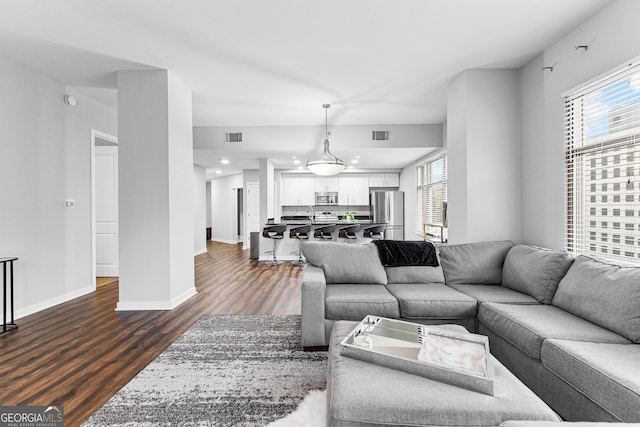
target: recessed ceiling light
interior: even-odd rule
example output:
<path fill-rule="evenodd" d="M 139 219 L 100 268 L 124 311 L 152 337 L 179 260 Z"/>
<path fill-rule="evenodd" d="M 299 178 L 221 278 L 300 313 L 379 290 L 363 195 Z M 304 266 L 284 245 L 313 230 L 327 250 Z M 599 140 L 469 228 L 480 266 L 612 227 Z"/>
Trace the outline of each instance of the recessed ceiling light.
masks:
<path fill-rule="evenodd" d="M 220 174 L 223 172 L 221 170 L 217 170 L 216 169 L 215 174 Z"/>
<path fill-rule="evenodd" d="M 290 158 L 295 159 L 296 159 L 296 156 L 293 156 Z"/>
<path fill-rule="evenodd" d="M 356 155 L 356 159 L 359 159 L 360 158 L 359 154 L 357 157 Z"/>
<path fill-rule="evenodd" d="M 298 159 L 294 160 L 294 162 L 292 163 L 296 164 L 300 164 L 300 160 L 296 160 Z"/>
<path fill-rule="evenodd" d="M 346 168 L 348 169 L 352 169 L 355 167 L 351 165 L 350 165 Z"/>
<path fill-rule="evenodd" d="M 356 159 L 354 159 L 350 162 L 353 164 L 357 164 L 359 161 Z"/>
<path fill-rule="evenodd" d="M 301 169 L 299 170 L 303 169 L 303 166 L 298 166 L 297 169 Z"/>
<path fill-rule="evenodd" d="M 227 159 L 220 159 L 220 162 L 223 164 L 229 164 L 230 161 Z"/>

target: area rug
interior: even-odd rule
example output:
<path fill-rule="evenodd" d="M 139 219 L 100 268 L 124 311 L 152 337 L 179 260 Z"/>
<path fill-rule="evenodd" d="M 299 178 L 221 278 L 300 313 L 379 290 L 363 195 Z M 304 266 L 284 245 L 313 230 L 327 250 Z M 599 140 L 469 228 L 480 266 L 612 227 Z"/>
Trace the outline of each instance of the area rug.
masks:
<path fill-rule="evenodd" d="M 201 318 L 85 422 L 82 426 L 154 426 L 158 425 L 203 426 L 264 426 L 293 413 L 305 396 L 312 390 L 325 389 L 326 365 L 326 352 L 303 352 L 300 343 L 300 316 L 272 316 L 206 315 Z M 312 405 L 315 411 L 323 408 L 317 402 Z"/>

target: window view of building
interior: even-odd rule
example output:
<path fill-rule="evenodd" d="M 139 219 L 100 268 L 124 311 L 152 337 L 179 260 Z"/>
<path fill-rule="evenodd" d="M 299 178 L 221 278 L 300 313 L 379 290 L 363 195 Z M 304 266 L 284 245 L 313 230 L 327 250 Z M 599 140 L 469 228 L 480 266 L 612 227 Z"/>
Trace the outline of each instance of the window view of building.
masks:
<path fill-rule="evenodd" d="M 640 263 L 640 146 L 640 71 L 636 69 L 627 71 L 604 81 L 598 86 L 566 99 L 566 136 L 567 230 L 566 243 L 567 249 L 575 253 Z"/>

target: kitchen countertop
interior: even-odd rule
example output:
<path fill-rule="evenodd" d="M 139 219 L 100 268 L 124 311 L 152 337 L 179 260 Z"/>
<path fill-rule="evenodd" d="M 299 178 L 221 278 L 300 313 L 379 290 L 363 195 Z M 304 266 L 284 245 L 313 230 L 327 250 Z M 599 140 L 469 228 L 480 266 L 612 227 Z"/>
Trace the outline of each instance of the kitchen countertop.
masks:
<path fill-rule="evenodd" d="M 370 220 L 364 220 L 346 221 L 342 220 L 336 221 L 315 221 L 311 222 L 310 220 L 283 220 L 278 223 L 272 224 L 265 224 L 265 226 L 276 225 L 308 225 L 306 224 L 317 226 L 329 225 L 333 224 L 338 225 L 362 224 L 369 225 L 377 225 L 380 223 L 374 223 Z"/>

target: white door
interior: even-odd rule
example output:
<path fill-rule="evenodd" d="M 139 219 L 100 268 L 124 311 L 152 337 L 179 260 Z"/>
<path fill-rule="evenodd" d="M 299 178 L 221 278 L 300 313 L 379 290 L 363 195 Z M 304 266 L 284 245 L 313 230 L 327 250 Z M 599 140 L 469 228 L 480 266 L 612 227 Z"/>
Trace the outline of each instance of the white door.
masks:
<path fill-rule="evenodd" d="M 247 214 L 247 226 L 248 232 L 246 236 L 246 246 L 250 248 L 250 241 L 249 237 L 251 232 L 260 232 L 262 228 L 260 222 L 260 185 L 256 182 L 247 182 L 247 204 L 246 208 Z"/>
<path fill-rule="evenodd" d="M 95 198 L 96 262 L 96 276 L 101 277 L 119 276 L 118 257 L 118 148 L 114 146 L 96 146 L 95 151 Z"/>

